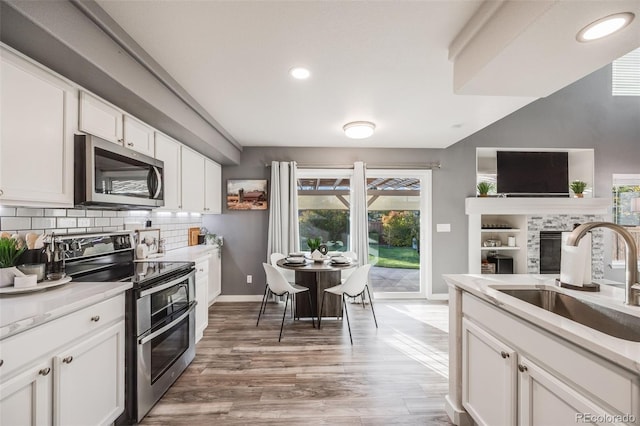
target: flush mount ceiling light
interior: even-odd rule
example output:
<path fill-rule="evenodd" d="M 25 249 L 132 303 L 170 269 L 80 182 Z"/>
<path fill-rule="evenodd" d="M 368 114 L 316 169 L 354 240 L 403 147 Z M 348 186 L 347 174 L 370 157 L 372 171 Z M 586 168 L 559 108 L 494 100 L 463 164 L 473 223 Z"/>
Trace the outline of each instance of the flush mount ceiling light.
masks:
<path fill-rule="evenodd" d="M 301 67 L 294 67 L 289 70 L 289 74 L 294 78 L 300 80 L 304 80 L 310 77 L 310 72 L 308 69 Z"/>
<path fill-rule="evenodd" d="M 587 42 L 603 38 L 612 34 L 626 27 L 631 23 L 635 16 L 632 12 L 624 12 L 607 16 L 591 23 L 579 31 L 577 35 L 577 40 L 581 42 Z"/>
<path fill-rule="evenodd" d="M 362 139 L 367 138 L 373 135 L 375 128 L 375 124 L 371 122 L 365 121 L 354 121 L 356 122 L 351 122 L 344 125 L 343 128 L 346 136 L 353 139 Z"/>

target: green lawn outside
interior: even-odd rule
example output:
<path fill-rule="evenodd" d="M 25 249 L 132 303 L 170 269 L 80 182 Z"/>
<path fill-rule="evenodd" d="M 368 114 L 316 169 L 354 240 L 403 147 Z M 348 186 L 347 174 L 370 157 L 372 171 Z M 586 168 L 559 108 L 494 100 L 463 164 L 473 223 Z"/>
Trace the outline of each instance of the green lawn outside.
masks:
<path fill-rule="evenodd" d="M 379 257 L 376 266 L 379 267 L 393 268 L 408 269 L 419 269 L 419 253 L 415 250 L 409 247 L 389 247 L 380 245 L 378 246 L 379 254 L 378 252 Z M 376 259 L 371 259 L 372 263 Z"/>

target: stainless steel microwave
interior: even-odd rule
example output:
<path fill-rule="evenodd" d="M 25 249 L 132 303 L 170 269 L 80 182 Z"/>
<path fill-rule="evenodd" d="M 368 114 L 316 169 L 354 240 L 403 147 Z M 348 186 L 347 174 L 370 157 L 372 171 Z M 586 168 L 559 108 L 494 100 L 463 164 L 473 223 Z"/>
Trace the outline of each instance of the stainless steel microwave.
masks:
<path fill-rule="evenodd" d="M 74 199 L 77 206 L 124 210 L 129 209 L 152 209 L 164 206 L 163 191 L 164 185 L 163 162 L 119 145 L 91 135 L 75 135 L 74 146 Z"/>

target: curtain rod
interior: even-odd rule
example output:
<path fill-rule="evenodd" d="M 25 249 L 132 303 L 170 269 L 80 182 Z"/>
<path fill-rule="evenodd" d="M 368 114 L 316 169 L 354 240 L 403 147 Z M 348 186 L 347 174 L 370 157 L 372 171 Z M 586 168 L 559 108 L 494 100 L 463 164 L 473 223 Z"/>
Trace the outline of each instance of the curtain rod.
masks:
<path fill-rule="evenodd" d="M 377 164 L 369 164 L 365 163 L 366 168 L 371 169 L 421 169 L 436 170 L 441 168 L 441 162 L 434 162 L 432 163 L 408 164 L 385 165 Z M 299 163 L 297 166 L 302 169 L 312 169 L 316 168 L 325 169 L 352 169 L 354 164 L 346 164 L 324 163 L 311 164 Z M 271 167 L 271 163 L 267 163 L 264 167 Z"/>

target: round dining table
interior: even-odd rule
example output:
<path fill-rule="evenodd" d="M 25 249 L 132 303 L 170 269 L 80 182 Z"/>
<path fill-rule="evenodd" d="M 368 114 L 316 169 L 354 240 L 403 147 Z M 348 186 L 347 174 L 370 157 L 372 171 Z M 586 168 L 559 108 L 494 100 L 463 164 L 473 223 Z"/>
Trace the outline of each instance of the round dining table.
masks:
<path fill-rule="evenodd" d="M 277 261 L 277 266 L 286 269 L 295 270 L 295 284 L 309 288 L 312 301 L 312 312 L 310 312 L 309 304 L 306 297 L 296 298 L 296 317 L 303 318 L 313 316 L 318 319 L 321 303 L 324 290 L 340 284 L 341 280 L 341 271 L 358 266 L 355 262 L 351 262 L 343 264 L 332 263 L 330 260 L 318 261 L 307 259 L 304 264 L 296 263 L 288 263 L 286 258 Z M 341 298 L 330 293 L 324 300 L 323 317 L 336 317 L 341 316 L 342 310 Z"/>

